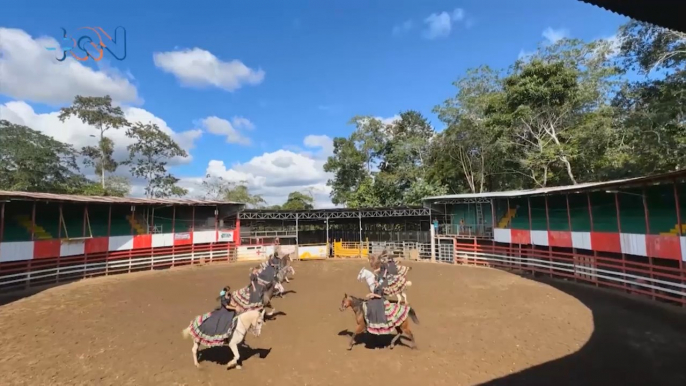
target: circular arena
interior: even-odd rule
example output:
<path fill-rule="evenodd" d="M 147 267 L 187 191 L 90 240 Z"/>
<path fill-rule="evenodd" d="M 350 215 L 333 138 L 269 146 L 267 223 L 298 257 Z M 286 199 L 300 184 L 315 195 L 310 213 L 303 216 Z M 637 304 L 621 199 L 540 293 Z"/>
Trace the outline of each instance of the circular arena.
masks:
<path fill-rule="evenodd" d="M 0 370 L 3 385 L 209 385 L 232 384 L 299 385 L 354 385 L 363 384 L 436 385 L 635 384 L 686 385 L 683 355 L 686 351 L 686 316 L 678 309 L 561 280 L 539 281 L 495 269 L 444 264 L 410 263 L 412 286 L 407 296 L 421 323 L 412 327 L 418 343 L 418 351 L 399 344 L 394 350 L 385 349 L 389 341 L 362 336 L 350 352 L 346 347 L 355 322 L 351 311 L 338 311 L 345 292 L 361 296 L 367 292 L 355 277 L 367 260 L 347 260 L 294 262 L 296 273 L 283 298 L 273 300 L 277 313 L 265 323 L 260 337 L 247 336 L 248 348 L 241 349 L 243 369 L 224 369 L 231 356 L 228 346 L 202 349 L 199 370 L 193 366 L 190 340 L 183 340 L 180 333 L 193 317 L 215 308 L 217 291 L 227 283 L 237 288 L 246 282 L 249 263 L 224 263 L 96 278 L 58 286 L 21 298 L 4 299 L 0 312 L 4 332 L 0 337 Z"/>

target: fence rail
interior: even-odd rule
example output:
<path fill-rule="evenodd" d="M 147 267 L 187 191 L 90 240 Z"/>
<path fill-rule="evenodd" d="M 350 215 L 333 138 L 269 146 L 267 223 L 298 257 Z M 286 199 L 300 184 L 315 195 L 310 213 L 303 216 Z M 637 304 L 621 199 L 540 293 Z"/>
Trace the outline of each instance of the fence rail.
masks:
<path fill-rule="evenodd" d="M 538 248 L 530 245 L 514 245 L 474 239 L 469 242 L 454 239 L 450 242 L 438 239 L 434 245 L 416 242 L 338 242 L 333 243 L 335 257 L 365 258 L 370 254 L 387 250 L 399 259 L 429 261 L 457 264 L 484 266 L 588 283 L 600 287 L 612 288 L 628 293 L 679 304 L 686 307 L 686 270 L 679 268 L 622 259 Z M 139 249 L 55 258 L 0 263 L 0 292 L 93 277 L 216 262 L 234 262 L 238 260 L 263 259 L 275 250 L 273 245 L 255 246 L 235 246 L 223 243 L 210 243 Z M 307 258 L 327 258 L 329 251 L 327 244 L 292 246 L 297 251 L 308 254 Z"/>
<path fill-rule="evenodd" d="M 487 266 L 509 270 L 528 272 L 534 275 L 545 275 L 551 277 L 590 283 L 597 286 L 622 290 L 628 293 L 647 296 L 655 300 L 659 299 L 680 304 L 686 306 L 686 271 L 682 269 L 617 259 L 540 249 L 530 246 L 516 245 L 512 247 L 495 243 L 487 244 L 455 242 L 455 262 L 459 264 Z"/>

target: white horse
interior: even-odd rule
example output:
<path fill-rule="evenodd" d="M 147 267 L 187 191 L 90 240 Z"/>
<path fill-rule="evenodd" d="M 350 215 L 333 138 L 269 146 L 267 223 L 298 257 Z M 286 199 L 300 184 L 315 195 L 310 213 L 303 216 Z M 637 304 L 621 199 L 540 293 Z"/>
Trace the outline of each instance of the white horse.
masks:
<path fill-rule="evenodd" d="M 373 272 L 363 267 L 357 276 L 357 280 L 361 282 L 366 283 L 371 293 L 374 289 L 374 286 L 376 278 Z M 404 301 L 405 304 L 409 304 L 407 300 L 407 297 L 404 291 L 406 287 L 410 287 L 413 283 L 410 281 L 406 281 L 405 285 L 401 288 L 399 292 L 392 294 L 385 294 L 388 296 L 396 295 L 399 303 Z"/>
<path fill-rule="evenodd" d="M 242 366 L 237 363 L 240 358 L 237 345 L 243 342 L 248 331 L 251 331 L 256 337 L 261 334 L 261 330 L 264 320 L 265 311 L 262 309 L 260 310 L 253 310 L 242 313 L 237 316 L 236 326 L 232 334 L 228 345 L 232 352 L 234 357 L 227 365 L 227 369 L 234 367 L 241 370 Z M 195 366 L 199 368 L 198 357 L 198 350 L 201 345 L 200 341 L 191 335 L 190 326 L 182 331 L 183 338 L 190 338 L 194 340 L 194 344 L 192 348 L 193 359 Z"/>
<path fill-rule="evenodd" d="M 276 280 L 275 289 L 279 291 L 277 295 L 282 296 L 285 290 L 282 284 L 284 281 L 289 284 L 288 274 L 295 275 L 295 269 L 289 265 L 284 267 L 277 273 Z"/>

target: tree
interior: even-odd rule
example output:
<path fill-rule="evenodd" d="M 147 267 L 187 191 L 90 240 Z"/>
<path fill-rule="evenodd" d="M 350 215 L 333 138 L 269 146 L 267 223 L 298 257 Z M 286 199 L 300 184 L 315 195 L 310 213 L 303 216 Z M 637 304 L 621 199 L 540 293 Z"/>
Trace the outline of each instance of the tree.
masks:
<path fill-rule="evenodd" d="M 124 197 L 130 193 L 131 189 L 131 185 L 129 179 L 123 176 L 112 175 L 106 181 L 106 188 L 103 190 L 99 182 L 88 181 L 88 182 L 83 188 L 80 194 L 92 196 L 107 196 Z"/>
<path fill-rule="evenodd" d="M 492 187 L 493 181 L 504 168 L 507 152 L 501 141 L 503 129 L 492 123 L 491 115 L 495 106 L 502 103 L 504 95 L 500 74 L 489 67 L 483 66 L 476 69 L 468 70 L 465 76 L 454 83 L 458 91 L 456 96 L 448 99 L 441 105 L 433 108 L 446 127 L 433 146 L 432 161 L 436 166 L 430 178 L 448 185 L 452 185 L 461 190 L 458 181 L 465 181 L 469 192 L 480 193 Z"/>
<path fill-rule="evenodd" d="M 615 125 L 617 133 L 616 147 L 617 162 L 621 167 L 609 168 L 613 178 L 671 171 L 686 167 L 686 96 L 686 34 L 669 30 L 643 23 L 633 21 L 620 28 L 619 38 L 621 42 L 623 63 L 627 71 L 635 70 L 643 74 L 651 74 L 655 76 L 625 84 L 614 100 L 617 116 Z"/>
<path fill-rule="evenodd" d="M 145 124 L 138 122 L 127 130 L 127 136 L 135 141 L 127 147 L 129 154 L 129 159 L 124 163 L 130 166 L 130 170 L 133 176 L 141 178 L 147 181 L 145 192 L 147 198 L 158 197 L 182 196 L 187 194 L 187 190 L 177 185 L 179 179 L 168 173 L 167 168 L 168 161 L 175 157 L 186 157 L 187 153 L 167 134 L 160 130 L 156 124 Z"/>
<path fill-rule="evenodd" d="M 77 95 L 74 100 L 72 106 L 68 107 L 62 108 L 58 118 L 63 122 L 68 118 L 72 116 L 78 117 L 82 122 L 95 127 L 99 132 L 98 147 L 87 146 L 82 149 L 82 153 L 86 158 L 85 164 L 95 167 L 96 171 L 101 177 L 101 185 L 104 191 L 106 188 L 106 172 L 114 172 L 117 167 L 117 163 L 112 157 L 114 144 L 111 140 L 105 136 L 105 132 L 111 129 L 118 129 L 122 127 L 127 127 L 128 123 L 121 108 L 117 106 L 112 106 L 112 100 L 110 96 L 100 97 L 85 97 Z"/>
<path fill-rule="evenodd" d="M 262 196 L 257 194 L 251 194 L 248 188 L 246 181 L 235 182 L 226 180 L 219 176 L 207 174 L 202 183 L 202 190 L 205 192 L 204 199 L 221 200 L 244 203 L 249 207 L 256 208 L 263 207 L 266 203 Z"/>
<path fill-rule="evenodd" d="M 331 197 L 334 204 L 345 204 L 350 200 L 350 196 L 355 192 L 365 178 L 369 178 L 369 173 L 367 169 L 367 156 L 355 146 L 354 140 L 347 138 L 338 137 L 333 139 L 333 155 L 329 157 L 324 165 L 324 171 L 334 174 L 333 178 L 328 181 L 327 185 L 332 187 Z"/>
<path fill-rule="evenodd" d="M 581 174 L 583 169 L 578 164 L 594 165 L 596 159 L 604 154 L 586 153 L 585 143 L 607 143 L 611 136 L 613 108 L 610 104 L 611 94 L 617 84 L 612 80 L 621 72 L 608 58 L 611 48 L 608 42 L 602 40 L 589 43 L 573 40 L 563 39 L 554 45 L 540 49 L 529 62 L 518 61 L 510 75 L 504 79 L 505 102 L 493 108 L 499 124 L 507 126 L 509 139 L 518 150 L 515 154 L 520 157 L 524 173 L 538 186 L 547 186 L 551 179 L 556 183 L 576 183 L 582 180 L 594 179 L 593 171 Z M 598 149 L 591 145 L 588 149 Z"/>
<path fill-rule="evenodd" d="M 87 180 L 80 174 L 76 160 L 77 152 L 70 146 L 25 126 L 13 124 L 5 120 L 0 120 L 0 190 L 60 193 L 77 193 L 87 184 Z"/>
<path fill-rule="evenodd" d="M 286 202 L 282 205 L 280 207 L 281 210 L 309 210 L 314 209 L 314 198 L 310 195 L 306 194 L 296 191 L 289 193 Z"/>

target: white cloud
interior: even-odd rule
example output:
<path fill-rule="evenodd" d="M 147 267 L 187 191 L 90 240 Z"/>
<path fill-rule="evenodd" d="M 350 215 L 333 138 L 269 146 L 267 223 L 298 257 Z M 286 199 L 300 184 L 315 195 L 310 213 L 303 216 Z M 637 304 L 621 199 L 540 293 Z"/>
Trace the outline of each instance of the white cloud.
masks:
<path fill-rule="evenodd" d="M 393 124 L 396 121 L 400 120 L 400 115 L 396 115 L 389 117 L 385 118 L 381 117 L 374 117 L 379 120 L 383 123 L 387 125 Z"/>
<path fill-rule="evenodd" d="M 72 117 L 68 119 L 63 123 L 58 119 L 59 111 L 41 114 L 35 112 L 31 106 L 22 101 L 12 101 L 0 106 L 0 119 L 4 119 L 16 124 L 24 125 L 41 132 L 62 142 L 68 143 L 79 149 L 84 146 L 91 146 L 96 145 L 97 139 L 91 136 L 97 133 L 96 129 L 82 122 L 78 118 Z M 203 133 L 199 130 L 192 130 L 181 132 L 177 132 L 171 129 L 164 120 L 141 108 L 123 106 L 126 119 L 131 122 L 154 123 L 164 132 L 168 134 L 183 148 L 188 151 L 195 147 L 194 141 Z M 126 146 L 134 141 L 127 137 L 124 129 L 106 131 L 106 135 L 114 141 L 115 147 L 114 158 L 122 161 L 127 155 Z M 189 157 L 170 159 L 170 165 L 174 165 L 191 162 L 192 158 L 189 153 Z"/>
<path fill-rule="evenodd" d="M 48 51 L 45 47 L 60 47 L 56 39 L 49 37 L 34 38 L 22 30 L 16 29 L 0 28 L 0 93 L 16 99 L 50 104 L 54 105 L 71 102 L 76 95 L 89 96 L 97 96 L 110 95 L 116 102 L 139 102 L 136 87 L 129 82 L 127 76 L 107 67 L 100 71 L 95 70 L 69 57 L 63 62 L 57 61 L 55 51 Z"/>
<path fill-rule="evenodd" d="M 210 52 L 196 47 L 197 48 L 165 52 L 157 52 L 153 54 L 153 59 L 156 66 L 166 72 L 174 75 L 182 85 L 190 87 L 206 87 L 211 86 L 232 92 L 246 85 L 258 85 L 264 80 L 265 72 L 261 69 L 254 70 L 238 60 L 222 61 Z"/>
<path fill-rule="evenodd" d="M 570 36 L 569 30 L 563 28 L 559 29 L 553 29 L 552 27 L 548 27 L 542 32 L 542 36 L 546 39 L 549 44 L 553 44 L 561 40 Z"/>
<path fill-rule="evenodd" d="M 252 142 L 235 128 L 240 126 L 236 124 L 237 122 L 241 125 L 245 125 L 242 120 L 242 118 L 238 121 L 235 117 L 233 124 L 227 120 L 214 116 L 210 116 L 199 121 L 199 124 L 204 127 L 205 130 L 212 134 L 226 136 L 226 143 L 233 143 L 243 145 L 248 145 Z"/>
<path fill-rule="evenodd" d="M 431 40 L 439 38 L 443 38 L 449 36 L 452 30 L 453 24 L 463 21 L 465 17 L 465 13 L 463 9 L 458 8 L 449 13 L 445 11 L 440 13 L 435 13 L 428 16 L 424 21 L 427 26 L 423 33 L 424 37 Z"/>
<path fill-rule="evenodd" d="M 392 30 L 392 34 L 396 36 L 399 36 L 410 31 L 414 26 L 414 22 L 411 20 L 407 20 L 401 24 L 394 26 Z"/>
<path fill-rule="evenodd" d="M 255 126 L 251 121 L 246 118 L 239 116 L 236 116 L 232 117 L 232 122 L 234 127 L 248 130 L 252 130 L 256 127 Z"/>
<path fill-rule="evenodd" d="M 221 177 L 227 180 L 237 182 L 246 181 L 251 192 L 262 195 L 270 205 L 284 203 L 289 193 L 295 191 L 307 192 L 312 191 L 317 207 L 333 207 L 329 197 L 330 188 L 325 184 L 331 176 L 323 171 L 323 167 L 327 157 L 333 154 L 333 144 L 330 137 L 323 135 L 309 135 L 302 140 L 305 147 L 320 150 L 312 154 L 281 149 L 274 152 L 262 154 L 253 158 L 247 162 L 235 164 L 229 167 L 222 160 L 211 160 L 205 173 Z"/>

